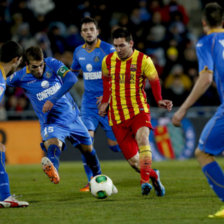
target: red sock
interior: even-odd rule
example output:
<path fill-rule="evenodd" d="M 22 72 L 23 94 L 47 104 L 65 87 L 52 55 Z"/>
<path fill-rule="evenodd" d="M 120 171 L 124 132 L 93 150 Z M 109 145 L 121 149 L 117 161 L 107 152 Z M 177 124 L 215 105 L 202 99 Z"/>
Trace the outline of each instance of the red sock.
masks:
<path fill-rule="evenodd" d="M 140 171 L 141 179 L 140 183 L 148 183 L 149 181 L 149 180 L 151 169 L 152 158 L 151 153 L 150 146 L 148 145 L 144 146 L 140 146 L 139 149 L 139 157 Z"/>

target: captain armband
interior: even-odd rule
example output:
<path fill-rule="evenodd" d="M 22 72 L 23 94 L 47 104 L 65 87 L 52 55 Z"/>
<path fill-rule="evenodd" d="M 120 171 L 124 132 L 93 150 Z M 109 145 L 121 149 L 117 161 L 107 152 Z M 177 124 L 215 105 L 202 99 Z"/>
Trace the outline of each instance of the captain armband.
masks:
<path fill-rule="evenodd" d="M 67 72 L 71 71 L 65 66 L 63 66 L 59 68 L 57 72 L 57 75 L 63 78 L 64 77 L 66 77 L 64 76 L 68 73 Z"/>

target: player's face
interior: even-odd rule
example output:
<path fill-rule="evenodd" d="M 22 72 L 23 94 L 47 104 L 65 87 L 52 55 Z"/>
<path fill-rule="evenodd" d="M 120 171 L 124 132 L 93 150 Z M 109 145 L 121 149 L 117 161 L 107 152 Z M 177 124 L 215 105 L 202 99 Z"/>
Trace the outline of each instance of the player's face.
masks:
<path fill-rule="evenodd" d="M 131 56 L 133 52 L 133 42 L 132 40 L 128 42 L 125 38 L 115 38 L 113 41 L 113 43 L 114 45 L 118 55 L 121 60 L 124 60 Z"/>
<path fill-rule="evenodd" d="M 44 70 L 44 62 L 43 60 L 39 61 L 34 60 L 30 60 L 28 66 L 29 69 L 31 74 L 35 77 L 37 78 L 41 78 L 43 74 Z"/>
<path fill-rule="evenodd" d="M 81 35 L 86 43 L 90 45 L 96 42 L 98 34 L 99 34 L 98 30 L 95 25 L 94 23 L 84 23 L 83 25 L 82 23 L 81 31 Z"/>

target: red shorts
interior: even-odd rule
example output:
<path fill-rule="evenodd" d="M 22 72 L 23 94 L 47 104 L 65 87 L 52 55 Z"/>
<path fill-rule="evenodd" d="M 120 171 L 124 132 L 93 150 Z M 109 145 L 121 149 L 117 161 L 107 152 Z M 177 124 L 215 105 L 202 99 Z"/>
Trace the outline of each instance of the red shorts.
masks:
<path fill-rule="evenodd" d="M 144 127 L 148 127 L 152 129 L 150 114 L 142 112 L 130 119 L 123 122 L 119 124 L 114 124 L 112 127 L 113 132 L 120 147 L 124 156 L 127 160 L 135 156 L 138 151 L 138 146 L 136 141 L 135 136 L 139 128 Z"/>

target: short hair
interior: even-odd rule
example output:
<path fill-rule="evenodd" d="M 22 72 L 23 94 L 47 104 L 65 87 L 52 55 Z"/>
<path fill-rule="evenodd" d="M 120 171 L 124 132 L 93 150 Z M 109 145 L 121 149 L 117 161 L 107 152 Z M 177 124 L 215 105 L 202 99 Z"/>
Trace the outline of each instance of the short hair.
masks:
<path fill-rule="evenodd" d="M 80 31 L 82 26 L 82 25 L 88 23 L 94 23 L 97 29 L 98 29 L 98 24 L 96 20 L 94 18 L 90 17 L 85 17 L 81 20 L 80 25 Z"/>
<path fill-rule="evenodd" d="M 24 52 L 22 46 L 16 42 L 14 41 L 9 41 L 5 43 L 4 43 L 1 48 L 0 53 L 0 61 L 5 62 L 3 63 L 7 63 L 9 62 L 14 58 L 18 57 L 22 57 Z"/>
<path fill-rule="evenodd" d="M 219 26 L 222 25 L 224 12 L 223 13 L 223 9 L 217 2 L 207 3 L 203 11 L 203 17 L 208 25 L 208 26 L 213 27 Z"/>
<path fill-rule="evenodd" d="M 44 55 L 42 49 L 40 47 L 36 46 L 33 46 L 29 48 L 25 51 L 25 62 L 29 64 L 30 60 L 33 60 L 40 61 L 44 59 Z"/>
<path fill-rule="evenodd" d="M 120 27 L 116 29 L 112 32 L 112 39 L 122 38 L 126 38 L 124 39 L 129 42 L 129 41 L 133 40 L 133 38 L 131 34 L 126 28 Z"/>

